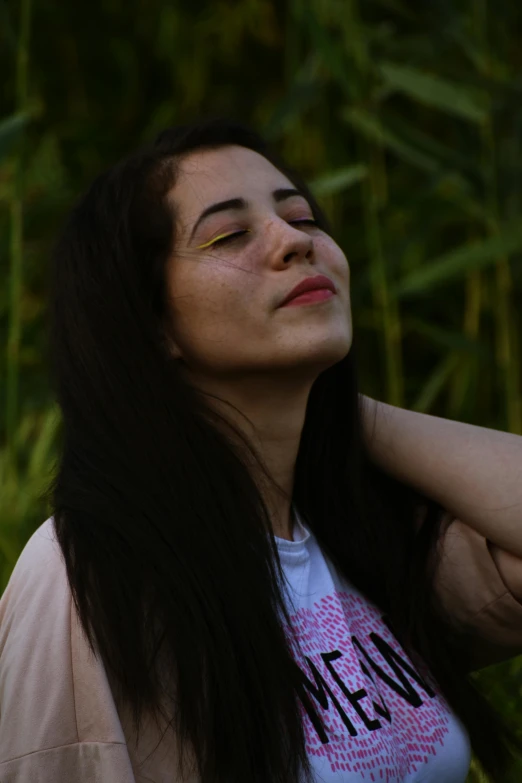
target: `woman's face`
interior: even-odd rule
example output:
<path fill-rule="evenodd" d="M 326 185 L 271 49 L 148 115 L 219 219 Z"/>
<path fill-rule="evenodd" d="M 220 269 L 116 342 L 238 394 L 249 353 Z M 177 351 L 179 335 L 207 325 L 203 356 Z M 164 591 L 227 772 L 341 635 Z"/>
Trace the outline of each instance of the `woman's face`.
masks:
<path fill-rule="evenodd" d="M 197 151 L 183 158 L 176 183 L 168 196 L 176 213 L 176 242 L 167 269 L 167 283 L 173 331 L 172 351 L 197 378 L 235 381 L 281 376 L 286 371 L 305 375 L 313 381 L 321 371 L 341 360 L 349 352 L 352 336 L 348 262 L 343 252 L 331 237 L 317 227 L 300 221 L 313 220 L 312 210 L 303 196 L 274 192 L 295 189 L 291 182 L 263 156 L 247 148 L 232 145 L 213 150 Z M 319 274 L 327 275 L 333 282 L 338 293 L 329 299 L 312 304 L 280 307 L 280 303 L 295 285 L 304 279 Z M 202 213 L 210 206 L 233 199 L 242 199 L 247 205 L 238 208 L 231 205 L 202 218 Z"/>

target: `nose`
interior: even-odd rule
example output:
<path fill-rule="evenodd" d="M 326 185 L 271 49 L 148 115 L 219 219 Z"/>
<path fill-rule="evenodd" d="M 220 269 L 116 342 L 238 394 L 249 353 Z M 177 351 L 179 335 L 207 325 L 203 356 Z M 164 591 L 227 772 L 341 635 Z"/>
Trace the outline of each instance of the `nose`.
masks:
<path fill-rule="evenodd" d="M 294 258 L 305 258 L 309 260 L 313 257 L 314 251 L 314 245 L 313 238 L 306 233 L 303 229 L 292 225 L 288 222 L 282 221 L 281 236 L 281 244 L 278 249 L 277 254 L 278 258 L 287 263 Z"/>

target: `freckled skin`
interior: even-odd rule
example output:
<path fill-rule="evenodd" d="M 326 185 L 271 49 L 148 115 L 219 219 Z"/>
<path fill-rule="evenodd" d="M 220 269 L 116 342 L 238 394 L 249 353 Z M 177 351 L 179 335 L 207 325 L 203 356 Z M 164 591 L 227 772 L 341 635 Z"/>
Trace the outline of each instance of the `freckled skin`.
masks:
<path fill-rule="evenodd" d="M 278 187 L 293 187 L 289 180 L 257 152 L 237 146 L 229 146 L 215 150 L 199 151 L 184 159 L 179 177 L 170 195 L 178 213 L 177 244 L 168 269 L 168 282 L 175 325 L 177 356 L 182 355 L 188 367 L 209 380 L 232 375 L 235 383 L 246 377 L 305 369 L 311 384 L 320 371 L 343 358 L 350 348 L 352 335 L 349 293 L 349 265 L 341 248 L 320 228 L 290 222 L 314 217 L 304 197 L 296 196 L 278 204 L 273 203 L 270 193 Z M 333 280 L 339 293 L 329 301 L 311 306 L 276 309 L 278 302 L 300 279 L 322 273 Z M 211 215 L 201 223 L 192 242 L 188 241 L 192 227 L 205 207 L 213 203 L 240 196 L 253 204 L 249 212 L 227 211 Z M 222 245 L 213 244 L 218 238 L 246 229 L 247 234 Z"/>

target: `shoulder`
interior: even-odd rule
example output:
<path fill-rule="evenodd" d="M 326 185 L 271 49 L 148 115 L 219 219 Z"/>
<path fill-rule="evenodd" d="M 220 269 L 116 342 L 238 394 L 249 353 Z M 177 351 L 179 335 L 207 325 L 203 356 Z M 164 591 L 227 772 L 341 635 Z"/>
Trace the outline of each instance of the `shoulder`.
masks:
<path fill-rule="evenodd" d="M 75 758 L 81 742 L 84 755 L 88 749 L 83 743 L 107 743 L 124 744 L 124 738 L 102 663 L 92 655 L 77 617 L 60 546 L 55 536 L 54 521 L 51 516 L 33 534 L 22 551 L 0 602 L 0 769 L 7 773 L 10 766 L 33 754 L 50 753 L 49 764 L 62 763 L 62 758 Z M 58 761 L 56 750 L 63 750 Z M 76 745 L 76 750 L 65 749 Z"/>
<path fill-rule="evenodd" d="M 61 550 L 54 534 L 53 518 L 49 517 L 33 534 L 22 551 L 14 568 L 6 588 L 0 600 L 0 659 L 4 665 L 10 649 L 23 643 L 24 648 L 42 637 L 42 629 L 46 629 L 46 636 L 67 636 L 69 607 L 71 597 L 66 576 L 65 565 L 61 556 Z"/>

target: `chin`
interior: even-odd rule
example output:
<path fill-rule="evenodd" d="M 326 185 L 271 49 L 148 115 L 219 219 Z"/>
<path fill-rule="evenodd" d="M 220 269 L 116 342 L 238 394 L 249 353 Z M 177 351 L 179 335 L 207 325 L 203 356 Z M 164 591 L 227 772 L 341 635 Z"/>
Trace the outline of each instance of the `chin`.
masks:
<path fill-rule="evenodd" d="M 348 354 L 351 348 L 351 340 L 343 340 L 339 339 L 328 344 L 317 345 L 315 350 L 309 345 L 294 352 L 292 365 L 295 369 L 309 367 L 312 374 L 317 375 L 343 360 Z"/>

